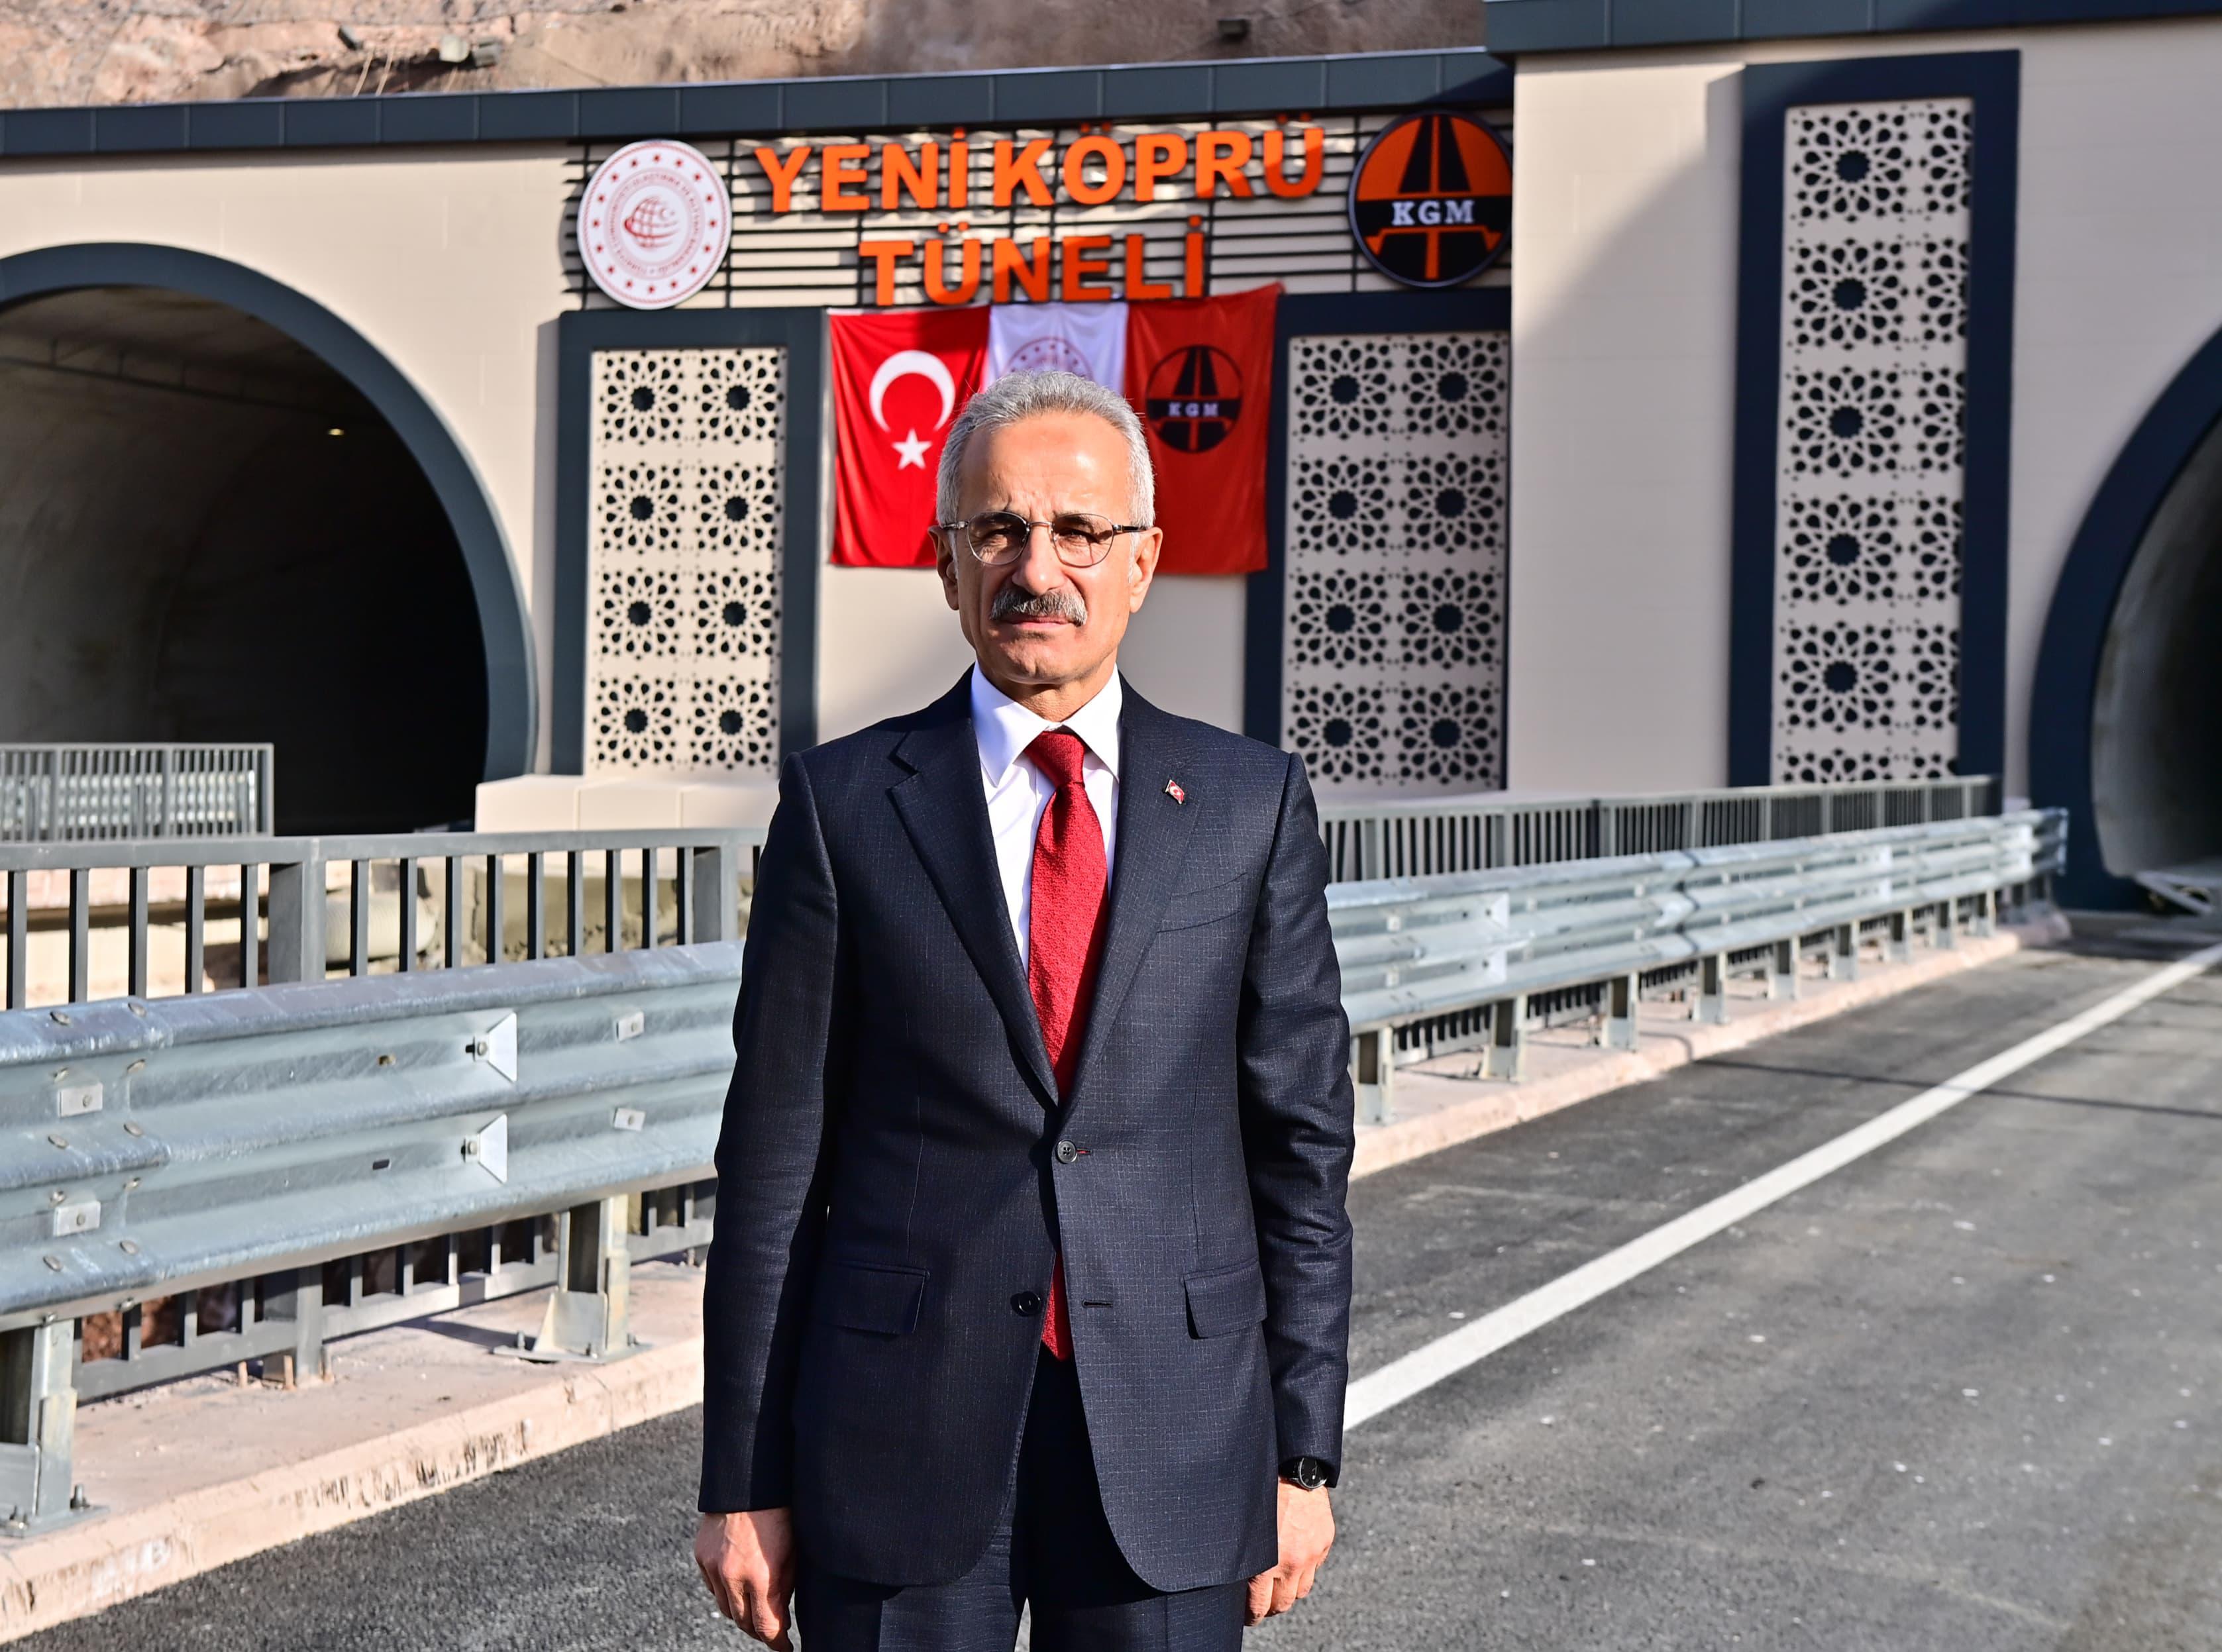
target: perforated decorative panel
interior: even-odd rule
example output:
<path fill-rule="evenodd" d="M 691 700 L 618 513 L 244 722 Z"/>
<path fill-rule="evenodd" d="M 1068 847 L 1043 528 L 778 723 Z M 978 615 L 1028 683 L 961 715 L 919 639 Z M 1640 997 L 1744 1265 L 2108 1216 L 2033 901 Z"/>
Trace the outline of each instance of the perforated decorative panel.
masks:
<path fill-rule="evenodd" d="M 587 769 L 593 773 L 773 774 L 777 768 L 782 434 L 786 392 L 785 350 L 767 348 L 597 351 L 593 357 Z"/>
<path fill-rule="evenodd" d="M 1315 784 L 1323 789 L 1453 791 L 1492 788 L 1502 785 L 1510 348 L 1503 333 L 1296 336 L 1290 342 L 1282 720 L 1284 744 L 1302 756 Z"/>
<path fill-rule="evenodd" d="M 1972 100 L 1949 98 L 1792 107 L 1786 114 L 1781 369 L 1775 525 L 1773 779 L 1786 783 L 1941 776 L 1957 770 Z"/>

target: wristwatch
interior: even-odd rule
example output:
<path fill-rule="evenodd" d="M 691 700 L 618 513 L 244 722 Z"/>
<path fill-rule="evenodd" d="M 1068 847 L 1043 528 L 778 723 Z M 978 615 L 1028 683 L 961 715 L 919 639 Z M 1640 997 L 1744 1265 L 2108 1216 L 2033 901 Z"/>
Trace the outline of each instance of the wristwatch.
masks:
<path fill-rule="evenodd" d="M 1335 1475 L 1331 1466 L 1321 1459 L 1307 1455 L 1300 1455 L 1283 1460 L 1278 1473 L 1282 1480 L 1307 1491 L 1313 1491 L 1334 1485 Z"/>

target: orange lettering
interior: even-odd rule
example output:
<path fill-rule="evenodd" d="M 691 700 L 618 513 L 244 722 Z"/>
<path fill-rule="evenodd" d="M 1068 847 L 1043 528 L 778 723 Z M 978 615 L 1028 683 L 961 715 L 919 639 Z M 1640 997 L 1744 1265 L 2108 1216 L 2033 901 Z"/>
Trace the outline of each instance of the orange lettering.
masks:
<path fill-rule="evenodd" d="M 772 188 L 772 210 L 776 213 L 786 213 L 791 210 L 793 189 L 801 170 L 813 151 L 811 145 L 802 144 L 789 152 L 783 166 L 775 150 L 761 146 L 754 150 L 755 157 L 765 173 Z"/>
<path fill-rule="evenodd" d="M 924 288 L 928 299 L 936 305 L 959 305 L 969 304 L 979 290 L 981 270 L 980 242 L 969 235 L 960 241 L 960 274 L 954 287 L 948 286 L 943 240 L 930 237 L 925 243 Z"/>
<path fill-rule="evenodd" d="M 1124 297 L 1130 301 L 1170 298 L 1174 296 L 1174 288 L 1168 283 L 1150 283 L 1146 278 L 1146 237 L 1139 234 L 1129 234 L 1125 238 Z"/>
<path fill-rule="evenodd" d="M 1189 165 L 1189 147 L 1185 138 L 1177 134 L 1143 134 L 1136 139 L 1134 170 L 1135 173 L 1135 199 L 1146 204 L 1157 198 L 1157 185 L 1178 175 Z"/>
<path fill-rule="evenodd" d="M 875 302 L 881 306 L 891 305 L 894 301 L 896 261 L 910 258 L 916 251 L 916 241 L 906 239 L 867 239 L 857 242 L 859 257 L 874 260 L 877 266 L 875 291 Z"/>
<path fill-rule="evenodd" d="M 922 144 L 915 160 L 907 148 L 892 142 L 882 146 L 881 154 L 882 210 L 897 211 L 900 194 L 907 190 L 916 206 L 931 210 L 938 205 L 938 143 L 928 142 Z"/>
<path fill-rule="evenodd" d="M 821 207 L 825 211 L 868 211 L 871 206 L 868 196 L 859 192 L 866 184 L 867 175 L 864 163 L 869 153 L 869 146 L 860 143 L 826 145 L 821 153 Z"/>
<path fill-rule="evenodd" d="M 968 204 L 970 173 L 969 145 L 963 141 L 961 129 L 950 148 L 948 199 L 951 209 L 961 209 Z"/>
<path fill-rule="evenodd" d="M 1306 127 L 1302 133 L 1302 170 L 1300 176 L 1293 180 L 1285 176 L 1285 134 L 1277 126 L 1264 135 L 1263 163 L 1266 186 L 1277 196 L 1290 199 L 1309 194 L 1318 188 L 1323 171 L 1323 137 L 1319 127 Z"/>
<path fill-rule="evenodd" d="M 1066 149 L 1061 166 L 1065 190 L 1074 201 L 1083 206 L 1098 206 L 1114 200 L 1125 186 L 1127 169 L 1126 154 L 1120 145 L 1108 135 L 1097 135 L 1082 138 Z M 1085 170 L 1087 161 L 1099 157 L 1103 164 L 1103 177 L 1101 182 L 1090 182 Z"/>
<path fill-rule="evenodd" d="M 1254 147 L 1249 133 L 1216 130 L 1199 134 L 1196 141 L 1197 196 L 1201 198 L 1214 198 L 1219 183 L 1224 181 L 1231 196 L 1247 198 L 1254 193 L 1243 171 L 1251 160 Z"/>
<path fill-rule="evenodd" d="M 1200 230 L 1191 230 L 1185 237 L 1183 268 L 1183 297 L 1194 298 L 1207 296 L 1206 268 L 1206 237 Z"/>
<path fill-rule="evenodd" d="M 1022 151 L 1012 140 L 999 140 L 995 146 L 992 204 L 997 207 L 1011 206 L 1016 188 L 1023 186 L 1032 204 L 1049 206 L 1054 197 L 1039 168 L 1051 145 L 1049 139 L 1026 141 Z"/>
<path fill-rule="evenodd" d="M 1029 241 L 1026 252 L 1016 241 L 1000 239 L 992 243 L 991 295 L 995 304 L 1010 303 L 1013 276 L 1029 298 L 1036 302 L 1048 302 L 1051 290 L 1051 243 L 1048 236 L 1035 236 Z"/>
<path fill-rule="evenodd" d="M 1088 285 L 1088 277 L 1104 278 L 1109 274 L 1108 248 L 1112 239 L 1108 236 L 1083 236 L 1063 238 L 1060 254 L 1060 296 L 1065 302 L 1098 302 L 1112 300 L 1116 295 L 1108 284 Z M 1105 253 L 1104 256 L 1088 256 L 1094 252 Z"/>

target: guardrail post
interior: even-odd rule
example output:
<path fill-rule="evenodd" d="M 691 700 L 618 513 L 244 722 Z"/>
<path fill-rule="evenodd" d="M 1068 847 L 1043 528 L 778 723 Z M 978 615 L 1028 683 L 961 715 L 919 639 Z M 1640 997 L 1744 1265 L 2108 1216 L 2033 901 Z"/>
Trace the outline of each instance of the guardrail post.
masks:
<path fill-rule="evenodd" d="M 573 1207 L 562 1214 L 559 1224 L 557 1285 L 548 1303 L 540 1332 L 530 1346 L 513 1350 L 518 1357 L 542 1361 L 601 1361 L 629 1353 L 638 1346 L 629 1330 L 629 1253 L 626 1239 L 629 1198 L 620 1195 Z"/>
<path fill-rule="evenodd" d="M 1527 1032 L 1528 998 L 1524 993 L 1497 1002 L 1491 1009 L 1491 1040 L 1484 1055 L 1484 1077 L 1517 1082 L 1522 1076 Z"/>
<path fill-rule="evenodd" d="M 1384 1027 L 1360 1033 L 1353 1037 L 1353 1069 L 1359 1121 L 1371 1124 L 1384 1124 L 1393 1121 L 1393 1094 L 1396 1057 L 1394 1029 Z"/>
<path fill-rule="evenodd" d="M 1606 984 L 1607 1004 L 1599 1041 L 1606 1047 L 1631 1051 L 1639 1047 L 1638 1014 L 1640 1004 L 1641 977 L 1632 973 L 1612 977 Z"/>
<path fill-rule="evenodd" d="M 269 876 L 268 977 L 273 983 L 323 980 L 327 954 L 327 908 L 325 861 L 316 858 L 296 863 L 272 864 Z M 253 897 L 243 894 L 243 903 Z"/>
<path fill-rule="evenodd" d="M 1970 927 L 1971 933 L 1979 937 L 1987 937 L 1995 933 L 1998 927 L 1998 890 L 1986 889 L 1976 896 L 1976 908 Z"/>
<path fill-rule="evenodd" d="M 1958 943 L 1957 898 L 1948 898 L 1936 906 L 1930 937 L 1933 946 L 1939 950 L 1956 950 Z"/>
<path fill-rule="evenodd" d="M 1912 909 L 1905 909 L 1888 914 L 1888 936 L 1884 953 L 1887 961 L 1896 963 L 1908 962 L 1911 958 L 1915 917 Z"/>
<path fill-rule="evenodd" d="M 261 1316 L 273 1322 L 290 1322 L 294 1329 L 293 1347 L 265 1360 L 265 1378 L 288 1390 L 328 1377 L 323 1340 L 323 1276 L 321 1266 L 295 1269 L 291 1284 L 273 1291 L 265 1290 Z"/>
<path fill-rule="evenodd" d="M 1692 1010 L 1692 1020 L 1704 1024 L 1725 1024 L 1729 1018 L 1727 995 L 1729 960 L 1725 953 L 1715 952 L 1704 955 L 1700 961 L 1699 991 Z"/>
<path fill-rule="evenodd" d="M 719 845 L 677 851 L 692 858 L 690 875 L 692 909 L 689 938 L 695 942 L 723 941 L 738 939 L 738 866 L 736 852 L 730 845 Z"/>
<path fill-rule="evenodd" d="M 1836 927 L 1833 932 L 1829 962 L 1829 975 L 1830 979 L 1845 981 L 1856 980 L 1858 975 L 1860 936 L 1857 922 L 1848 922 Z"/>
<path fill-rule="evenodd" d="M 1767 995 L 1770 999 L 1793 1000 L 1799 996 L 1799 945 L 1797 938 L 1773 942 L 1767 984 Z"/>
<path fill-rule="evenodd" d="M 73 1381 L 78 1325 L 75 1319 L 62 1319 L 0 1335 L 0 1504 L 8 1507 L 7 1528 L 19 1531 L 53 1521 L 85 1504 L 71 1482 L 76 1394 Z"/>

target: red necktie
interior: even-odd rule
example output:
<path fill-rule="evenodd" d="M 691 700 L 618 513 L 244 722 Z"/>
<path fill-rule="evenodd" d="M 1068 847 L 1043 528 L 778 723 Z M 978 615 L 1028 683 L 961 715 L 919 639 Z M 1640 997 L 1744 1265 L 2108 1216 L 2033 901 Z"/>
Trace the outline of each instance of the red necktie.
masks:
<path fill-rule="evenodd" d="M 1100 952 L 1108 872 L 1102 827 L 1083 782 L 1083 742 L 1067 729 L 1046 730 L 1032 742 L 1026 753 L 1056 788 L 1038 826 L 1030 885 L 1028 970 L 1030 989 L 1061 1097 L 1069 1096 L 1076 1068 Z M 1041 1341 L 1059 1360 L 1070 1358 L 1071 1335 L 1060 1256 L 1054 1271 Z"/>

